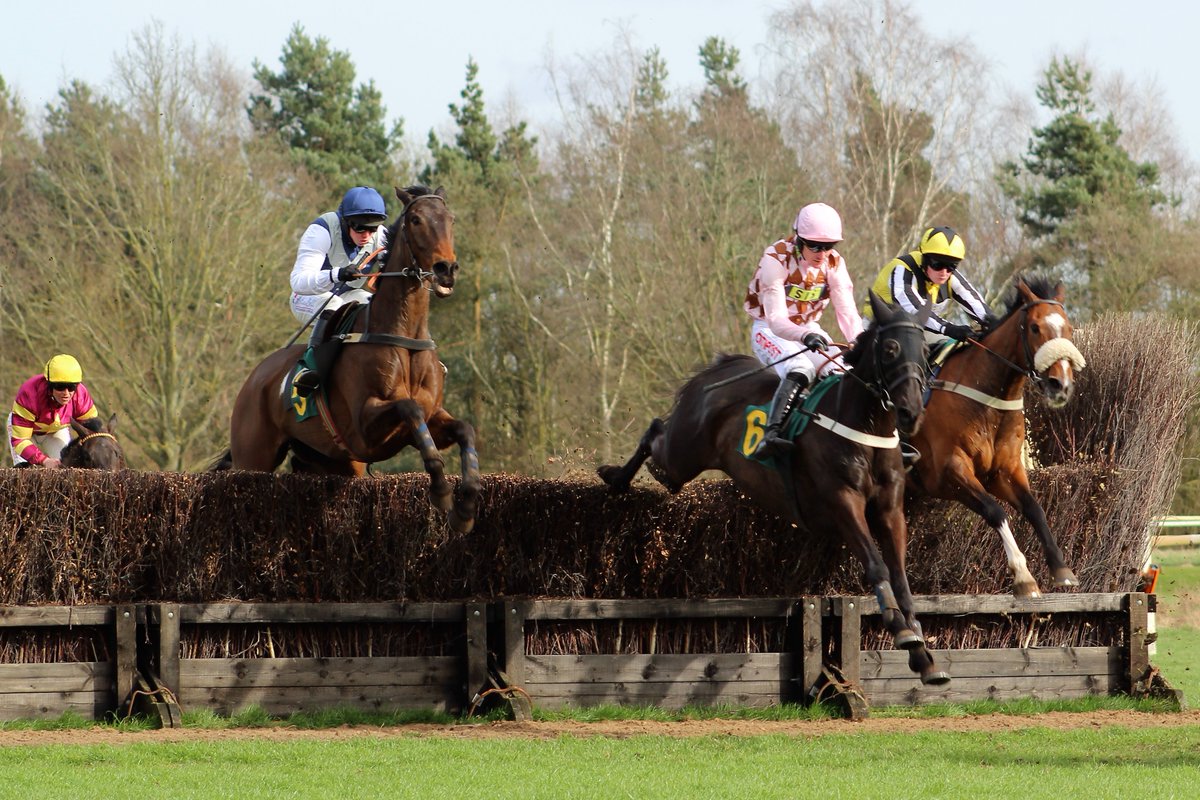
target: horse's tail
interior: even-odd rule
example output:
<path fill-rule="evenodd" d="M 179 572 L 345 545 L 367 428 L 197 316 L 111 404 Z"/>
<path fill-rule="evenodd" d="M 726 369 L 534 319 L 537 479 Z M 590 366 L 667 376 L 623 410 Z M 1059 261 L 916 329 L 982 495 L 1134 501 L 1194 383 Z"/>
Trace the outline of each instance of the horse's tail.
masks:
<path fill-rule="evenodd" d="M 210 472 L 230 470 L 233 464 L 231 450 L 227 450 L 210 464 L 206 471 Z"/>

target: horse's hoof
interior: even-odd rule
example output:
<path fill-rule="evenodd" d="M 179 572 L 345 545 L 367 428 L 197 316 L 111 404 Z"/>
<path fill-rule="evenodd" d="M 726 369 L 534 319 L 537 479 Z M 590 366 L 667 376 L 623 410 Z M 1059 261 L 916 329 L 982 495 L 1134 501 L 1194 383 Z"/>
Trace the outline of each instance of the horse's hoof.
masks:
<path fill-rule="evenodd" d="M 629 486 L 629 481 L 622 478 L 622 467 L 615 465 L 603 465 L 597 468 L 597 473 L 602 480 L 607 484 L 612 492 L 621 492 L 627 490 Z"/>
<path fill-rule="evenodd" d="M 451 529 L 460 534 L 470 533 L 474 527 L 475 521 L 474 517 L 465 517 L 460 514 L 457 509 L 451 509 L 448 514 L 447 522 Z"/>
<path fill-rule="evenodd" d="M 934 666 L 927 671 L 921 672 L 920 679 L 922 684 L 928 686 L 941 686 L 947 684 L 951 681 L 951 676 L 947 671 L 939 669 Z"/>
<path fill-rule="evenodd" d="M 913 631 L 907 628 L 893 636 L 895 647 L 902 649 L 908 650 L 924 645 L 924 639 Z"/>
<path fill-rule="evenodd" d="M 1036 599 L 1042 596 L 1039 587 L 1035 584 L 1022 583 L 1013 585 L 1013 596 L 1024 599 Z"/>
<path fill-rule="evenodd" d="M 1057 588 L 1067 588 L 1080 586 L 1079 581 L 1071 569 L 1065 567 L 1054 572 L 1054 586 Z"/>

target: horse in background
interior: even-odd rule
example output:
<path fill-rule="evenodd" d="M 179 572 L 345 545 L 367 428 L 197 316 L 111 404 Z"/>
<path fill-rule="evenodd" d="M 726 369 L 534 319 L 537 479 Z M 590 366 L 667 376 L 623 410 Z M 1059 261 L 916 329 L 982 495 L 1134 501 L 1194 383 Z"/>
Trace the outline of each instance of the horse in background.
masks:
<path fill-rule="evenodd" d="M 597 472 L 615 493 L 626 490 L 639 467 L 649 459 L 650 473 L 673 493 L 705 470 L 721 469 L 757 504 L 818 536 L 835 530 L 862 564 L 896 646 L 909 652 L 909 665 L 925 684 L 943 684 L 950 679 L 926 648 L 920 624 L 916 621 L 906 570 L 907 529 L 903 505 L 905 478 L 896 428 L 908 436 L 921 428 L 926 365 L 923 324 L 928 308 L 919 317 L 891 307 L 872 293 L 870 299 L 877 322 L 860 336 L 845 359 L 852 368 L 810 408 L 799 409 L 794 413 L 811 413 L 812 421 L 794 440 L 792 455 L 776 468 L 749 458 L 765 432 L 766 414 L 748 405 L 769 405 L 779 378 L 750 356 L 722 354 L 680 387 L 668 420 L 653 419 L 632 457 L 623 465 L 602 465 Z"/>
<path fill-rule="evenodd" d="M 87 468 L 114 471 L 126 469 L 126 464 L 122 449 L 114 434 L 117 418 L 114 412 L 106 423 L 97 417 L 82 422 L 73 419 L 71 425 L 76 434 L 75 438 L 64 447 L 60 455 L 60 460 L 63 467 Z"/>
<path fill-rule="evenodd" d="M 480 482 L 473 426 L 453 417 L 443 407 L 445 371 L 428 330 L 430 295 L 444 299 L 452 294 L 459 270 L 453 239 L 453 217 L 442 191 L 416 186 L 395 190 L 403 208 L 389 229 L 390 252 L 382 270 L 373 276 L 374 296 L 341 340 L 345 343 L 322 389 L 308 398 L 294 399 L 289 374 L 305 351 L 303 343 L 278 350 L 265 358 L 250 374 L 235 400 L 231 423 L 231 449 L 215 467 L 273 472 L 291 452 L 294 472 L 364 476 L 368 464 L 386 460 L 410 445 L 419 451 L 431 480 L 430 493 L 434 506 L 448 513 L 450 526 L 463 533 L 473 528 Z M 441 450 L 454 444 L 460 448 L 461 476 L 457 498 L 445 473 Z M 296 403 L 315 402 L 322 413 L 301 419 Z"/>
<path fill-rule="evenodd" d="M 1075 372 L 1085 367 L 1084 358 L 1072 341 L 1073 328 L 1065 310 L 1063 285 L 1043 278 L 1027 280 L 1018 277 L 1006 313 L 980 341 L 968 343 L 948 356 L 931 386 L 932 392 L 926 407 L 926 424 L 909 442 L 922 454 L 909 473 L 909 489 L 935 497 L 958 501 L 979 515 L 1001 536 L 1016 597 L 1039 597 L 1041 592 L 1011 531 L 1006 512 L 997 498 L 1020 510 L 1039 536 L 1056 588 L 1078 586 L 1078 580 L 1067 564 L 1047 521 L 1044 511 L 1031 490 L 1022 456 L 1026 433 L 1023 396 L 1027 382 L 1032 382 L 1050 408 L 1060 408 L 1069 402 L 1075 390 Z"/>

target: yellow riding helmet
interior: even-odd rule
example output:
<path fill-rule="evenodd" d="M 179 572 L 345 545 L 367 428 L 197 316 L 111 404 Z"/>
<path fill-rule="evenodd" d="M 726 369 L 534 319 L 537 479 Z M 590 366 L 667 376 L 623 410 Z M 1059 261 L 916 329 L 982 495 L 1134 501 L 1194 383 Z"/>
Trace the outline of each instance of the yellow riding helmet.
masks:
<path fill-rule="evenodd" d="M 957 260 L 962 260 L 965 255 L 965 245 L 962 239 L 953 229 L 944 226 L 928 228 L 922 236 L 919 247 L 921 254 L 940 256 Z"/>
<path fill-rule="evenodd" d="M 66 354 L 59 354 L 52 357 L 45 365 L 44 376 L 48 383 L 80 383 L 82 379 L 82 370 L 80 364 L 73 356 Z"/>

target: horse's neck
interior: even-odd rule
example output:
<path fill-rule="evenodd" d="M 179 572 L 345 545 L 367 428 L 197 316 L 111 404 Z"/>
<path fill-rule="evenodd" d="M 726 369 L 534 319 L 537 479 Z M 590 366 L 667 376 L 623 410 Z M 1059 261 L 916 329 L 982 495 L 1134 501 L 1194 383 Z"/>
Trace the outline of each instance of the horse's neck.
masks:
<path fill-rule="evenodd" d="M 972 344 L 949 359 L 940 377 L 946 380 L 961 383 L 986 393 L 1005 399 L 1011 399 L 1023 395 L 1026 377 L 1021 368 L 1026 356 L 1021 349 L 1021 334 L 1017 320 L 1014 316 L 979 343 L 990 352 Z"/>
<path fill-rule="evenodd" d="M 382 277 L 370 305 L 368 331 L 375 333 L 385 333 L 424 339 L 428 334 L 429 293 L 422 284 L 414 279 L 405 277 Z"/>
<path fill-rule="evenodd" d="M 890 433 L 895 427 L 895 417 L 893 412 L 886 407 L 874 390 L 877 378 L 874 367 L 855 367 L 830 394 L 834 395 L 835 403 L 833 416 L 841 422 L 869 433 Z"/>

